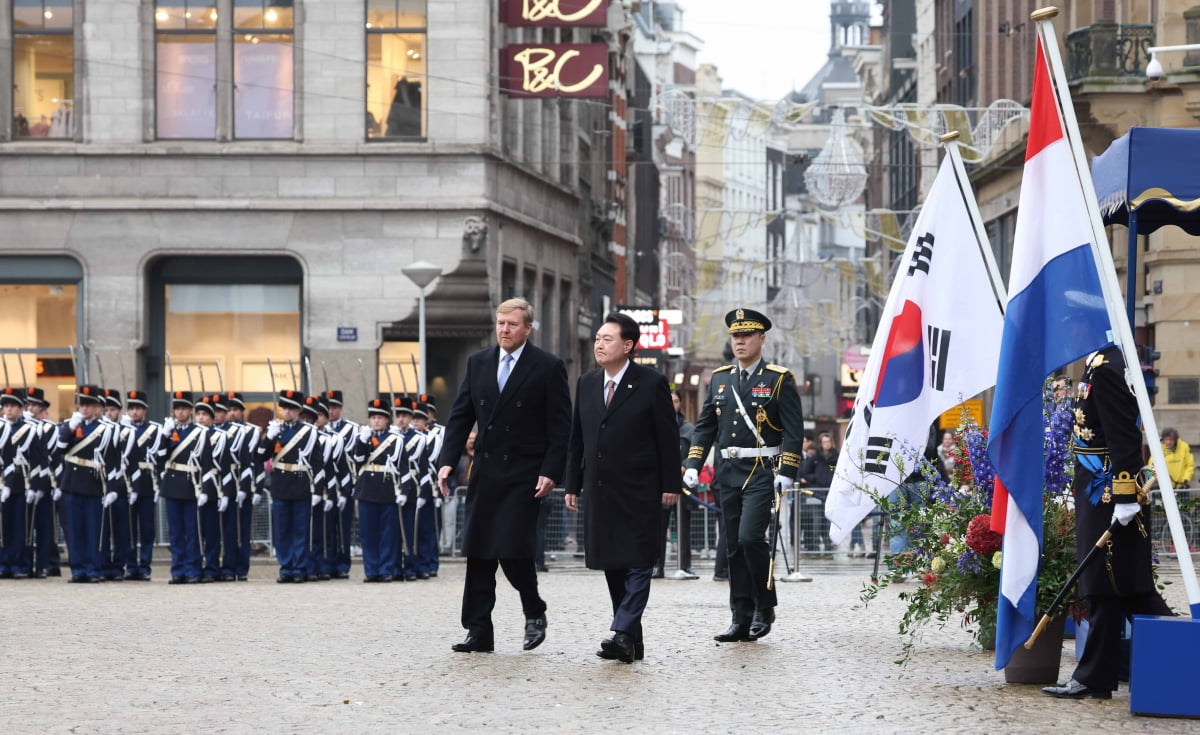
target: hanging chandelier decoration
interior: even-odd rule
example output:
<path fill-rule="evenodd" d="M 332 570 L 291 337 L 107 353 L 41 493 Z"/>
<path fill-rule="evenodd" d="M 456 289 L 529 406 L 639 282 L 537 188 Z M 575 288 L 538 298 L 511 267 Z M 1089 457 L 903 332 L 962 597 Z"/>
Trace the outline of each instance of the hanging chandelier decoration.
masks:
<path fill-rule="evenodd" d="M 835 209 L 857 201 L 864 191 L 867 175 L 861 148 L 847 133 L 844 110 L 837 108 L 834 113 L 828 140 L 813 162 L 805 172 L 804 179 L 810 194 L 822 208 Z"/>

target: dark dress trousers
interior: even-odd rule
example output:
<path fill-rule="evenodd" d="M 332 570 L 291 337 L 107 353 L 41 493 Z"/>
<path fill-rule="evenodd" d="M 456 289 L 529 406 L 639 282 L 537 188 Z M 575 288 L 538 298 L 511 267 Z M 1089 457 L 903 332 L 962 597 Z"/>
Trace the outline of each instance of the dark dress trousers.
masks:
<path fill-rule="evenodd" d="M 579 377 L 567 458 L 566 493 L 582 496 L 585 533 L 585 560 L 588 568 L 605 570 L 614 611 L 612 630 L 629 634 L 636 641 L 642 641 L 641 618 L 648 597 L 651 571 L 660 550 L 662 493 L 680 493 L 679 432 L 665 377 L 651 370 L 630 362 L 607 407 L 604 402 L 606 372 L 599 368 Z"/>
<path fill-rule="evenodd" d="M 510 582 L 520 593 L 526 618 L 536 618 L 545 612 L 545 604 L 538 595 L 534 562 L 536 525 L 540 501 L 534 497 L 538 476 L 545 476 L 560 482 L 564 470 L 566 444 L 570 430 L 571 402 L 565 367 L 562 360 L 526 342 L 501 394 L 497 381 L 500 348 L 494 346 L 475 353 L 468 358 L 466 374 L 445 425 L 445 437 L 438 465 L 456 467 L 472 427 L 477 427 L 474 466 L 468 488 L 462 537 L 464 554 L 468 559 L 462 616 L 463 626 L 487 641 L 491 636 L 491 612 L 495 602 L 495 570 L 500 564 Z"/>

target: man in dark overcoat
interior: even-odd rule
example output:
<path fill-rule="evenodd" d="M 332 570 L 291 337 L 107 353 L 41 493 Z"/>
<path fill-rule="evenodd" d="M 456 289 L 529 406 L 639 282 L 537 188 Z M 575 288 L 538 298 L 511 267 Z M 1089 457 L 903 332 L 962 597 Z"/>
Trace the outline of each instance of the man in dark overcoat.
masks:
<path fill-rule="evenodd" d="M 1080 661 L 1067 685 L 1043 688 L 1043 692 L 1053 697 L 1110 699 L 1118 684 L 1121 668 L 1121 638 L 1126 622 L 1133 614 L 1172 615 L 1154 583 L 1146 492 L 1135 481 L 1142 464 L 1142 434 L 1136 400 L 1126 380 L 1126 364 L 1121 349 L 1111 346 L 1091 355 L 1077 389 L 1072 443 L 1076 458 L 1073 486 L 1075 497 L 1077 554 L 1082 560 L 1101 535 L 1116 521 L 1111 540 L 1103 551 L 1103 557 L 1085 568 L 1079 579 L 1079 594 L 1087 600 L 1090 626 Z"/>
<path fill-rule="evenodd" d="M 600 367 L 581 376 L 577 385 L 566 472 L 566 507 L 576 513 L 583 501 L 586 567 L 604 570 L 613 608 L 612 637 L 602 641 L 599 656 L 629 663 L 644 656 L 641 618 L 649 596 L 651 576 L 663 534 L 661 506 L 676 504 L 680 491 L 679 431 L 665 376 L 630 360 L 639 336 L 639 325 L 626 314 L 609 314 L 595 336 L 594 355 Z"/>
<path fill-rule="evenodd" d="M 449 495 L 448 478 L 458 462 L 472 428 L 477 426 L 474 467 L 466 497 L 463 543 L 467 564 L 461 623 L 467 631 L 466 640 L 451 647 L 456 652 L 489 652 L 495 648 L 491 615 L 495 602 L 495 572 L 499 566 L 520 595 L 526 622 L 523 648 L 530 651 L 545 641 L 546 605 L 538 594 L 535 561 L 535 537 L 540 498 L 549 495 L 563 475 L 571 412 L 570 391 L 563 361 L 528 342 L 534 319 L 533 307 L 523 299 L 509 299 L 498 306 L 496 316 L 497 347 L 489 347 L 468 357 L 466 374 L 445 425 L 445 437 L 438 463 L 438 478 L 442 495 Z"/>

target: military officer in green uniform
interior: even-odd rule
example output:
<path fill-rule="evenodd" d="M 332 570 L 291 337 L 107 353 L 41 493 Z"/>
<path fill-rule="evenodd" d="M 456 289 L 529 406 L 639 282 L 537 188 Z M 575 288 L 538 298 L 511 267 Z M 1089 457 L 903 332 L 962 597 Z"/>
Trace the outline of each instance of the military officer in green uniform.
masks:
<path fill-rule="evenodd" d="M 765 315 L 750 309 L 736 309 L 725 316 L 736 364 L 715 369 L 685 463 L 684 483 L 691 488 L 697 484 L 698 473 L 712 445 L 717 449 L 716 476 L 723 513 L 729 565 L 732 626 L 714 638 L 719 642 L 752 641 L 767 635 L 775 618 L 776 593 L 768 583 L 770 550 L 766 539 L 775 491 L 791 488 L 798 473 L 803 434 L 802 408 L 795 378 L 787 368 L 765 362 L 761 355 L 771 323 Z"/>

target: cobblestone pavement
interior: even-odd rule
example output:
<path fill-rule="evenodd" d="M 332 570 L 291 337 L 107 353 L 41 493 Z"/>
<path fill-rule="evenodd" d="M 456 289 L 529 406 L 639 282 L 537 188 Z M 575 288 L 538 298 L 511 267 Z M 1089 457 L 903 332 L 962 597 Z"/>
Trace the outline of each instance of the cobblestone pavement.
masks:
<path fill-rule="evenodd" d="M 520 651 L 523 623 L 516 594 L 500 577 L 495 654 L 452 654 L 448 647 L 463 637 L 457 620 L 464 565 L 445 562 L 440 578 L 426 582 L 369 586 L 353 581 L 276 586 L 274 566 L 255 564 L 249 583 L 168 587 L 163 567 L 151 583 L 68 585 L 61 580 L 0 582 L 4 623 L 0 630 L 6 684 L 0 699 L 0 733 L 372 733 L 509 732 L 934 732 L 1196 732 L 1196 722 L 1132 716 L 1124 688 L 1110 702 L 1051 700 L 1032 686 L 1006 685 L 988 653 L 972 649 L 969 636 L 955 625 L 929 631 L 906 670 L 893 663 L 901 651 L 895 628 L 901 606 L 890 593 L 864 611 L 856 605 L 870 562 L 850 560 L 805 563 L 812 584 L 782 584 L 776 629 L 760 642 L 718 645 L 710 637 L 728 624 L 726 584 L 711 581 L 711 569 L 696 581 L 655 580 L 645 621 L 647 658 L 633 665 L 599 660 L 594 654 L 609 622 L 603 576 L 561 561 L 539 579 L 549 607 L 548 641 L 532 653 Z M 1168 587 L 1168 602 L 1185 610 L 1181 583 Z M 1068 677 L 1074 662 L 1067 641 L 1060 677 Z"/>

